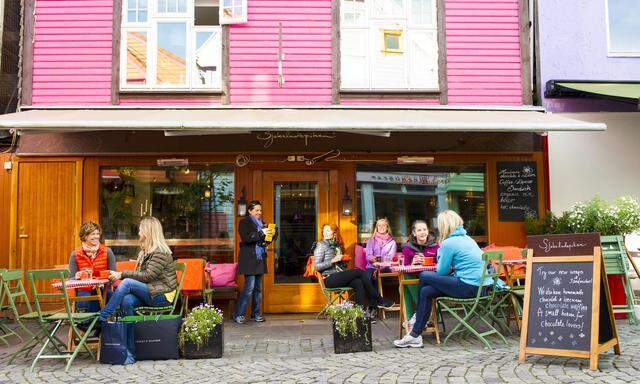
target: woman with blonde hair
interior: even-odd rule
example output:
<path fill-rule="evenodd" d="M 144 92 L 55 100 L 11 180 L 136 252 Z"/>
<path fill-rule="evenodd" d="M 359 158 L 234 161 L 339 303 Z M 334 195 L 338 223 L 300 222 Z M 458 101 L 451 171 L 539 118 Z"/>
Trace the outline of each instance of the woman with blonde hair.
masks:
<path fill-rule="evenodd" d="M 374 272 L 377 271 L 381 262 L 391 262 L 397 251 L 397 244 L 391 233 L 389 222 L 386 218 L 381 218 L 376 221 L 374 229 L 370 239 L 367 241 L 365 249 L 366 263 L 365 269 L 371 278 L 372 284 L 374 280 Z"/>
<path fill-rule="evenodd" d="M 368 301 L 369 307 L 367 311 L 369 315 L 374 312 L 376 307 L 387 309 L 392 307 L 394 303 L 383 298 L 373 286 L 370 278 L 365 271 L 357 269 L 347 269 L 342 260 L 344 250 L 344 246 L 337 225 L 333 224 L 324 224 L 322 228 L 322 239 L 319 240 L 314 250 L 314 264 L 316 268 L 321 274 L 324 279 L 325 286 L 329 288 L 346 287 L 351 287 L 355 290 L 356 298 L 356 302 L 365 309 Z"/>
<path fill-rule="evenodd" d="M 418 348 L 422 347 L 423 343 L 421 334 L 431 315 L 432 299 L 442 296 L 462 298 L 470 298 L 475 296 L 481 283 L 483 286 L 492 283 L 489 281 L 481 282 L 482 270 L 484 264 L 482 258 L 482 251 L 477 244 L 466 232 L 463 227 L 463 220 L 456 212 L 449 210 L 439 213 L 437 223 L 439 234 L 438 240 L 440 247 L 437 253 L 437 260 L 436 272 L 421 272 L 420 277 L 420 288 L 416 318 L 411 331 L 401 339 L 393 341 L 395 346 L 401 348 L 409 347 Z"/>
<path fill-rule="evenodd" d="M 106 306 L 102 309 L 99 320 L 106 321 L 119 307 L 124 316 L 134 315 L 134 307 L 143 306 L 167 306 L 174 300 L 178 283 L 171 251 L 164 237 L 161 223 L 156 217 L 145 217 L 140 221 L 139 230 L 140 250 L 135 270 L 118 272 L 111 270 L 111 280 L 123 279 Z"/>

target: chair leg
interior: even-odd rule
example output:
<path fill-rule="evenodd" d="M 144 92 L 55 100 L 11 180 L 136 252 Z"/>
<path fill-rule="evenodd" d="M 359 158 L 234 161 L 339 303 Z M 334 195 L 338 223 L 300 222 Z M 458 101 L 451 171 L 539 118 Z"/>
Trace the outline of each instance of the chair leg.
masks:
<path fill-rule="evenodd" d="M 81 337 L 79 342 L 69 359 L 66 365 L 65 372 L 69 372 L 68 371 L 71 365 L 80 351 L 83 346 L 90 355 L 93 360 L 96 360 L 96 357 L 91 349 L 86 345 L 86 341 L 90 333 L 93 329 L 99 317 L 95 317 L 93 321 L 90 324 L 83 336 Z M 77 336 L 79 336 L 78 332 L 73 322 L 70 325 L 73 329 Z"/>
<path fill-rule="evenodd" d="M 36 364 L 37 362 L 40 358 L 50 342 L 54 344 L 53 339 L 51 335 L 47 335 L 47 339 L 40 350 L 36 357 L 34 359 L 31 365 L 30 372 L 33 372 Z M 51 334 L 55 335 L 55 334 L 59 328 L 62 323 L 62 320 L 58 320 L 55 325 L 51 331 Z"/>

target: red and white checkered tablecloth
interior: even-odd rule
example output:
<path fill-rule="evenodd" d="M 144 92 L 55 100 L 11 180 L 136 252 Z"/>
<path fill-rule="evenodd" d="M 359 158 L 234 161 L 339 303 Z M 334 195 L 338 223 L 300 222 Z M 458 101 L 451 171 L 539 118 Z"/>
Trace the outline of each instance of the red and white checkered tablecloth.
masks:
<path fill-rule="evenodd" d="M 418 273 L 424 271 L 434 271 L 436 270 L 436 266 L 431 266 L 413 265 L 410 265 L 406 266 L 395 266 L 391 267 L 392 272 L 407 273 Z"/>
<path fill-rule="evenodd" d="M 110 281 L 107 279 L 88 279 L 82 280 L 70 279 L 65 282 L 66 288 L 74 288 L 72 289 L 79 288 L 92 287 L 101 286 L 106 284 Z M 52 287 L 58 289 L 62 288 L 62 282 L 55 282 L 57 283 L 52 283 Z"/>

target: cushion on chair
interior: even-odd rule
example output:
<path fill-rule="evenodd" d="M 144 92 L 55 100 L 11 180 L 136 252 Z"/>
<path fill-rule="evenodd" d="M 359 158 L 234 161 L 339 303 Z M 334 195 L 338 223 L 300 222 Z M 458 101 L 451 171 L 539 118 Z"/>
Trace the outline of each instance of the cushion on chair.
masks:
<path fill-rule="evenodd" d="M 222 263 L 218 264 L 206 263 L 205 271 L 210 274 L 210 287 L 219 287 L 236 286 L 236 281 L 235 283 L 237 268 L 238 263 Z"/>
<path fill-rule="evenodd" d="M 365 248 L 360 245 L 356 245 L 355 248 L 354 266 L 357 269 L 365 270 L 366 266 L 366 252 Z"/>

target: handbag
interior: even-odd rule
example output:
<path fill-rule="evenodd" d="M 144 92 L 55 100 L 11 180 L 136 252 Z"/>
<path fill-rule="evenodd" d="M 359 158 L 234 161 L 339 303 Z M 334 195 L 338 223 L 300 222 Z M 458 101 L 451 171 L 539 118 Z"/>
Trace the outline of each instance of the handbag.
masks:
<path fill-rule="evenodd" d="M 205 272 L 209 274 L 210 277 L 209 282 L 210 287 L 219 287 L 236 286 L 235 280 L 236 278 L 238 263 L 223 263 L 215 264 L 207 262 L 205 268 Z"/>
<path fill-rule="evenodd" d="M 134 341 L 137 360 L 156 360 L 179 359 L 178 338 L 178 333 L 182 324 L 182 317 L 175 315 L 161 315 L 159 316 L 128 316 L 123 318 L 123 322 L 130 322 L 133 326 Z"/>
<path fill-rule="evenodd" d="M 126 322 L 108 322 L 103 324 L 102 323 L 100 353 L 100 362 L 104 364 L 124 365 L 131 364 L 136 362 L 133 324 Z"/>

